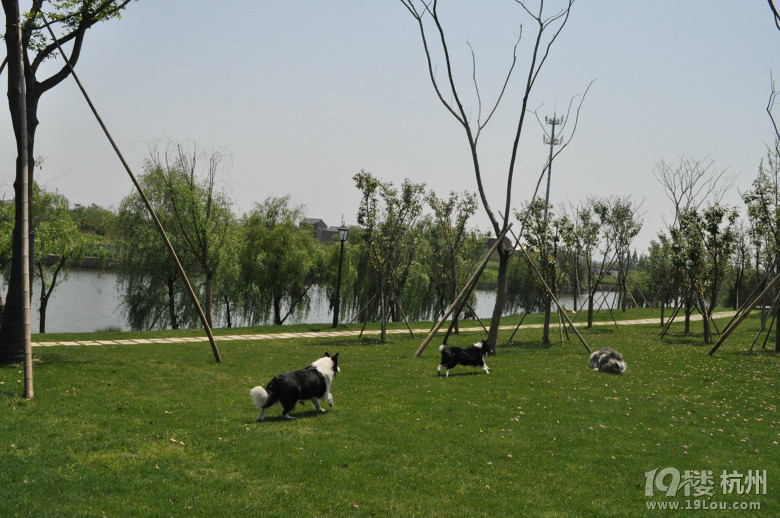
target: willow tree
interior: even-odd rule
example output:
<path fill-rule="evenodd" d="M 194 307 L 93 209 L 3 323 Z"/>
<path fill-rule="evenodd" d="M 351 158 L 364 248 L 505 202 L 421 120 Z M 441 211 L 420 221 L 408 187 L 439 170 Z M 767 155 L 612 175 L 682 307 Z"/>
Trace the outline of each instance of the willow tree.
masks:
<path fill-rule="evenodd" d="M 506 92 L 517 63 L 517 51 L 523 36 L 522 30 L 512 50 L 512 60 L 501 83 L 495 102 L 484 111 L 475 71 L 475 55 L 471 46 L 472 72 L 468 77 L 472 79 L 478 106 L 473 112 L 464 102 L 464 88 L 456 84 L 456 74 L 447 36 L 439 14 L 438 0 L 400 0 L 418 25 L 430 79 L 438 99 L 463 128 L 469 148 L 479 196 L 494 233 L 498 236 L 508 228 L 511 216 L 513 183 L 518 157 L 519 143 L 524 129 L 528 107 L 529 98 L 553 45 L 567 23 L 574 0 L 564 1 L 564 7 L 552 15 L 546 14 L 543 0 L 537 9 L 530 9 L 526 1 L 514 0 L 520 13 L 530 18 L 534 33 L 531 39 L 531 50 L 522 91 L 522 102 L 517 114 L 516 130 L 509 154 L 503 212 L 496 214 L 486 194 L 483 174 L 478 151 L 478 145 L 481 134 L 496 112 Z M 487 344 L 491 351 L 495 350 L 500 323 L 506 300 L 507 269 L 512 250 L 498 247 L 499 262 L 496 299 L 487 340 Z M 440 55 L 443 62 L 444 75 L 438 77 L 434 54 Z"/>
<path fill-rule="evenodd" d="M 126 311 L 130 327 L 134 330 L 140 330 L 188 327 L 197 325 L 198 317 L 187 302 L 187 295 L 182 288 L 180 272 L 171 255 L 160 250 L 158 232 L 141 197 L 137 192 L 132 192 L 121 201 L 113 226 L 114 250 L 117 259 L 118 285 L 121 290 L 122 304 Z M 167 199 L 165 179 L 159 169 L 150 168 L 138 179 L 158 218 L 166 228 L 175 228 L 175 222 Z M 179 233 L 173 232 L 168 236 L 177 250 L 183 247 Z M 192 266 L 185 263 L 185 268 Z"/>
<path fill-rule="evenodd" d="M 478 202 L 475 194 L 468 192 L 460 193 L 451 192 L 447 198 L 439 198 L 433 190 L 426 197 L 426 201 L 433 211 L 432 223 L 429 234 L 430 255 L 428 263 L 431 283 L 438 295 L 439 314 L 443 314 L 447 305 L 453 301 L 472 273 L 479 259 L 479 253 L 485 244 L 487 236 L 480 232 L 467 226 L 468 222 L 478 209 Z M 458 334 L 458 314 L 453 314 L 453 331 Z"/>
<path fill-rule="evenodd" d="M 291 205 L 289 196 L 276 198 L 272 196 L 256 206 L 243 218 L 241 244 L 239 251 L 240 277 L 245 289 L 243 296 L 243 316 L 251 324 L 268 320 L 272 315 L 274 324 L 281 326 L 292 313 L 301 315 L 310 308 L 310 289 L 319 283 L 323 249 L 310 232 L 300 228 L 299 224 L 305 218 L 303 208 Z"/>
<path fill-rule="evenodd" d="M 154 146 L 146 163 L 147 171 L 154 170 L 160 177 L 164 186 L 166 202 L 185 253 L 190 256 L 191 262 L 197 265 L 205 278 L 204 289 L 204 310 L 209 326 L 213 326 L 214 280 L 225 263 L 227 253 L 226 244 L 233 219 L 231 200 L 220 186 L 222 182 L 220 174 L 226 162 L 226 154 L 219 150 L 201 148 L 195 143 L 185 143 L 169 141 L 163 150 Z"/>

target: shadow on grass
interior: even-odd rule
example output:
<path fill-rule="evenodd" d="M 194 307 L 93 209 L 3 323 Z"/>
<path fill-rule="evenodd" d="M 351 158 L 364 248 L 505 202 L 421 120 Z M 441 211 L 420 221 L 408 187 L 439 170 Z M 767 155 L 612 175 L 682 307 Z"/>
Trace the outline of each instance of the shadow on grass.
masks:
<path fill-rule="evenodd" d="M 283 418 L 281 414 L 275 415 L 267 415 L 264 420 L 260 422 L 255 419 L 243 421 L 246 424 L 254 424 L 261 425 L 265 423 L 284 423 L 294 421 L 299 418 L 313 418 L 330 413 L 330 411 L 322 412 L 312 409 L 301 412 L 291 411 L 291 415 L 292 419 Z"/>
<path fill-rule="evenodd" d="M 0 397 L 11 399 L 20 398 L 24 395 L 22 393 L 18 393 L 5 389 L 0 389 Z"/>
<path fill-rule="evenodd" d="M 685 334 L 684 332 L 676 332 L 674 333 L 668 333 L 661 339 L 661 343 L 667 345 L 679 345 L 699 347 L 711 347 L 713 344 L 705 344 L 704 339 L 702 334 L 692 333 Z"/>
<path fill-rule="evenodd" d="M 498 347 L 499 351 L 502 349 L 550 349 L 554 344 L 552 343 L 544 345 L 540 340 L 514 340 L 512 341 L 503 343 Z"/>
<path fill-rule="evenodd" d="M 449 376 L 442 374 L 436 373 L 436 377 L 446 378 L 448 377 L 469 376 L 482 375 L 486 374 L 480 368 L 479 370 L 467 371 L 465 370 L 456 372 L 451 369 Z"/>

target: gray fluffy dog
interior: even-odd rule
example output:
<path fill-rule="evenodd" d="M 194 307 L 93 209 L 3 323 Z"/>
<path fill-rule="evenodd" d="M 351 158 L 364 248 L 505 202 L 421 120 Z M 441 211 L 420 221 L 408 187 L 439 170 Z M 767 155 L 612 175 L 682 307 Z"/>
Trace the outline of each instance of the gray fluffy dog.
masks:
<path fill-rule="evenodd" d="M 591 354 L 589 362 L 592 369 L 598 371 L 608 373 L 614 373 L 618 374 L 623 372 L 626 370 L 627 366 L 622 357 L 621 353 L 609 347 L 606 347 Z"/>

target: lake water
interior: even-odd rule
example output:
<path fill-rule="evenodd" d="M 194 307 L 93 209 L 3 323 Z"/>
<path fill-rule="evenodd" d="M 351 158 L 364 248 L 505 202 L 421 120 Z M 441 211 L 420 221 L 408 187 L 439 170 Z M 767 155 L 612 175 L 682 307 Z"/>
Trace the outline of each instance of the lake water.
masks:
<path fill-rule="evenodd" d="M 117 288 L 117 275 L 112 272 L 103 272 L 87 269 L 75 269 L 70 271 L 68 278 L 65 282 L 58 283 L 50 299 L 47 310 L 47 333 L 70 332 L 91 332 L 111 327 L 127 331 L 130 330 L 121 305 L 121 298 Z M 292 316 L 286 323 L 332 323 L 332 314 L 329 310 L 329 303 L 322 290 L 318 290 L 313 296 L 311 310 L 303 320 L 292 320 Z M 489 318 L 492 312 L 495 296 L 493 291 L 477 291 L 475 310 L 481 318 Z M 33 333 L 37 333 L 39 328 L 39 301 L 40 287 L 37 281 L 34 286 L 31 320 Z M 573 308 L 573 297 L 564 295 L 559 301 L 566 308 Z M 611 293 L 606 295 L 612 301 L 615 295 Z M 2 289 L 5 294 L 7 289 L 4 285 Z M 216 322 L 218 327 L 223 324 Z"/>

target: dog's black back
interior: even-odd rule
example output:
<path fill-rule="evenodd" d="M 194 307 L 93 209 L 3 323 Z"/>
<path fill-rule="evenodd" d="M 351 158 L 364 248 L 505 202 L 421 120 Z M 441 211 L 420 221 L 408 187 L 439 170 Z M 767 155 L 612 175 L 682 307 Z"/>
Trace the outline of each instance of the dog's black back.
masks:
<path fill-rule="evenodd" d="M 269 401 L 263 406 L 270 407 L 278 401 L 282 406 L 285 414 L 294 408 L 297 401 L 323 397 L 327 388 L 324 376 L 313 365 L 300 370 L 287 372 L 276 376 L 266 385 L 266 390 L 270 396 Z"/>
<path fill-rule="evenodd" d="M 484 355 L 487 354 L 487 349 L 480 342 L 480 346 L 473 345 L 465 349 L 456 346 L 444 347 L 441 351 L 441 362 L 447 369 L 451 369 L 457 365 L 483 367 L 484 365 Z"/>

